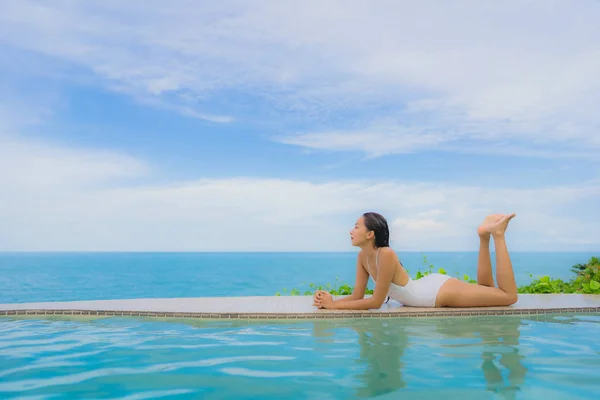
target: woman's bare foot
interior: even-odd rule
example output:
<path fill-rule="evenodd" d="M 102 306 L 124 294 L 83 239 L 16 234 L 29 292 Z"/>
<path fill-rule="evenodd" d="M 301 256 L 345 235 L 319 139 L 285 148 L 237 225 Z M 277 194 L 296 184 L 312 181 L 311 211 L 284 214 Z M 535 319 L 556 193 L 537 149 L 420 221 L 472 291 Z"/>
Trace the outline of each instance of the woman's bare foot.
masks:
<path fill-rule="evenodd" d="M 477 228 L 477 232 L 479 236 L 483 239 L 489 240 L 491 233 L 490 227 L 499 222 L 506 214 L 491 214 L 486 217 L 481 225 Z"/>
<path fill-rule="evenodd" d="M 497 222 L 488 225 L 488 230 L 494 238 L 503 236 L 507 228 L 509 221 L 517 215 L 514 213 L 510 214 L 503 215 Z"/>

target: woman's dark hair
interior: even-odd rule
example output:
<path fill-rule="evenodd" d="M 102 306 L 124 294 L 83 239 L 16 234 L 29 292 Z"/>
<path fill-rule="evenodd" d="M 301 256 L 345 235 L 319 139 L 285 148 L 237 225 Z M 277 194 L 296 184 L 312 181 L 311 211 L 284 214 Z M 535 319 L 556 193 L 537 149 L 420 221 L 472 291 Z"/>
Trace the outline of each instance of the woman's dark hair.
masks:
<path fill-rule="evenodd" d="M 375 232 L 375 245 L 377 248 L 384 247 L 389 247 L 389 231 L 388 224 L 385 218 L 381 215 L 377 213 L 373 212 L 368 212 L 363 214 L 364 222 L 367 230 L 371 230 Z"/>

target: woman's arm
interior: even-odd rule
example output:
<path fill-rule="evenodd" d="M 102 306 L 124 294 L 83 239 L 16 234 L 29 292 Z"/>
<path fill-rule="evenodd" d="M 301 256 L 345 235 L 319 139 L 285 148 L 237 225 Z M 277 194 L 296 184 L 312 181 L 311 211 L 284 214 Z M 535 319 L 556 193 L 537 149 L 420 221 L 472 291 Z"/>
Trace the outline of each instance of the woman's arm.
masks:
<path fill-rule="evenodd" d="M 362 253 L 359 253 L 358 258 L 357 256 L 355 285 L 352 294 L 348 296 L 342 298 L 334 301 L 340 302 L 351 301 L 355 300 L 364 299 L 365 291 L 368 283 L 369 275 L 365 269 L 362 262 Z"/>
<path fill-rule="evenodd" d="M 359 253 L 358 258 L 357 256 L 355 285 L 352 294 L 341 298 L 334 301 L 341 302 L 363 299 L 365 294 L 365 291 L 367 286 L 369 275 L 365 269 L 362 262 L 362 253 Z M 324 294 L 330 296 L 329 292 L 322 290 L 318 290 L 314 293 L 313 300 L 313 306 L 318 306 L 318 301 L 319 297 L 323 298 Z"/>
<path fill-rule="evenodd" d="M 361 265 L 364 274 L 359 281 L 359 272 L 357 268 L 357 284 L 352 295 L 339 300 L 333 300 L 331 296 L 324 296 L 321 301 L 321 308 L 332 309 L 376 309 L 380 308 L 386 299 L 395 270 L 395 264 L 397 257 L 394 251 L 388 248 L 381 249 L 376 285 L 372 297 L 365 299 L 364 296 L 368 275 Z M 362 296 L 358 297 L 358 293 L 362 293 Z M 358 287 L 361 283 L 363 287 Z"/>

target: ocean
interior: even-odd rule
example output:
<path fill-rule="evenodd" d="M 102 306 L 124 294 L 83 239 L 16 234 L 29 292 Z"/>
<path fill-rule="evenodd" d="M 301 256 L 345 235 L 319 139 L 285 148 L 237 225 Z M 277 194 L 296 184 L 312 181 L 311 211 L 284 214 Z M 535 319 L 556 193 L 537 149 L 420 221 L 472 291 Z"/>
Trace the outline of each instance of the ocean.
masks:
<path fill-rule="evenodd" d="M 356 252 L 276 252 L 264 253 L 254 252 L 242 253 L 231 252 L 227 253 L 0 253 L 0 303 L 146 298 L 173 298 L 217 296 L 269 296 L 296 288 L 304 292 L 310 283 L 335 285 L 336 281 L 354 284 Z M 512 252 L 511 256 L 518 286 L 529 283 L 531 273 L 534 277 L 546 275 L 566 280 L 572 276 L 570 269 L 573 265 L 586 262 L 599 253 L 583 252 Z M 434 264 L 434 270 L 443 267 L 449 275 L 466 274 L 476 278 L 477 252 L 399 252 L 400 259 L 413 277 L 419 269 L 424 270 L 428 264 Z M 368 287 L 374 288 L 371 280 Z"/>

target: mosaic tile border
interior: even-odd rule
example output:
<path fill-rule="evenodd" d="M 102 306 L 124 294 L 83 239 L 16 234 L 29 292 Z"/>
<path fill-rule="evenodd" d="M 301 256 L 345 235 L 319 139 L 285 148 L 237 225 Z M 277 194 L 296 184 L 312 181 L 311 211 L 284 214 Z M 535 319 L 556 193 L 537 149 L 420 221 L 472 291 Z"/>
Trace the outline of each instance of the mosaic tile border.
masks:
<path fill-rule="evenodd" d="M 0 310 L 0 316 L 9 316 L 32 315 L 36 316 L 47 315 L 99 316 L 149 317 L 164 318 L 217 319 L 239 319 L 243 320 L 268 319 L 331 319 L 354 318 L 385 318 L 408 317 L 451 317 L 472 316 L 527 315 L 565 313 L 600 313 L 600 307 L 576 307 L 572 308 L 516 309 L 487 309 L 483 308 L 463 309 L 447 309 L 443 310 L 435 309 L 425 311 L 421 310 L 409 311 L 372 311 L 368 312 L 356 311 L 338 311 L 302 313 L 236 313 L 168 312 L 134 311 L 55 309 L 36 309 Z"/>

